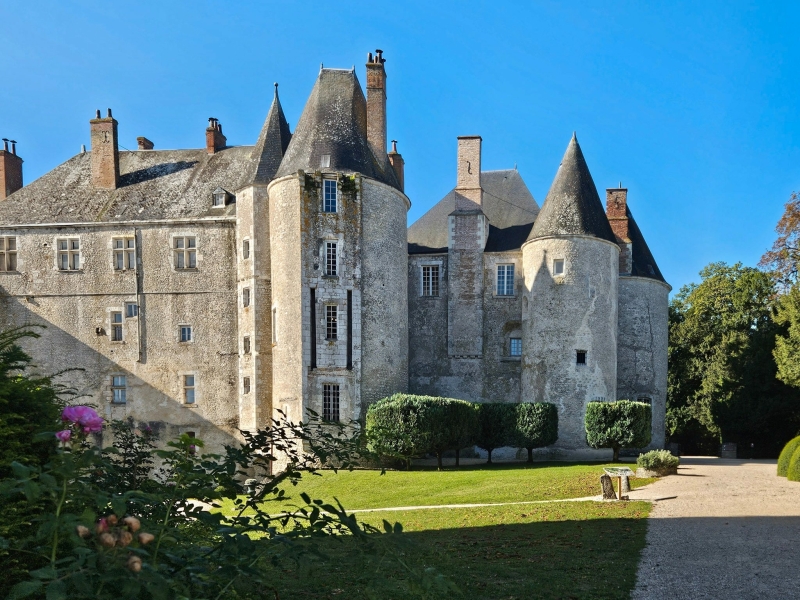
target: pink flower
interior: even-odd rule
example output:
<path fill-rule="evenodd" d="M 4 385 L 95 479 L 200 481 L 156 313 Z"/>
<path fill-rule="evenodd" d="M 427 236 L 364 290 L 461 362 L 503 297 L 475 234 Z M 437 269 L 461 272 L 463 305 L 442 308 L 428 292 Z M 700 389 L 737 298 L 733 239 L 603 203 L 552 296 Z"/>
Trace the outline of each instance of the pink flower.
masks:
<path fill-rule="evenodd" d="M 82 429 L 83 433 L 91 433 L 101 431 L 104 420 L 97 414 L 95 410 L 87 406 L 67 406 L 62 413 L 62 421 L 70 421 L 79 425 Z"/>
<path fill-rule="evenodd" d="M 71 431 L 67 429 L 68 430 L 63 430 L 55 433 L 55 435 L 59 441 L 65 443 L 69 441 L 71 437 Z"/>

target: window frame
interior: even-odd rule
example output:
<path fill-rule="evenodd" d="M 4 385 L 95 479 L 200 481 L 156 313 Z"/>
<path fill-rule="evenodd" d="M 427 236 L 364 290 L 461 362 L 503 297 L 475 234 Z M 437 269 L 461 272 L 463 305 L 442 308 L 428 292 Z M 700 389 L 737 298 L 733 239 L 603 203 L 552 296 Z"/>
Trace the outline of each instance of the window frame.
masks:
<path fill-rule="evenodd" d="M 126 319 L 131 318 L 138 318 L 139 314 L 139 307 L 137 302 L 125 302 L 124 306 L 125 306 L 124 314 Z M 130 308 L 134 309 L 129 311 L 129 307 Z M 130 311 L 133 314 L 129 314 Z"/>
<path fill-rule="evenodd" d="M 588 351 L 584 350 L 576 349 L 575 362 L 576 366 L 581 367 L 586 367 L 588 364 Z M 583 359 L 581 362 L 581 358 Z"/>
<path fill-rule="evenodd" d="M 322 416 L 323 420 L 331 422 L 339 422 L 341 418 L 341 387 L 339 383 L 328 382 L 330 383 L 323 383 L 322 398 Z"/>
<path fill-rule="evenodd" d="M 522 356 L 522 337 L 513 337 L 509 339 L 509 356 L 517 358 Z M 515 353 L 514 351 L 516 345 L 519 352 Z"/>
<path fill-rule="evenodd" d="M 251 378 L 248 376 L 244 376 L 242 381 L 243 395 L 246 395 L 251 393 Z"/>
<path fill-rule="evenodd" d="M 115 272 L 136 271 L 136 242 L 134 236 L 115 236 L 111 238 L 112 252 L 112 267 Z M 118 256 L 122 261 L 122 268 L 118 267 Z M 121 247 L 117 247 L 116 243 L 121 243 Z"/>
<path fill-rule="evenodd" d="M 123 405 L 127 404 L 127 376 L 123 374 L 118 374 L 116 375 L 111 375 L 111 383 L 110 387 L 111 393 L 111 403 L 115 405 Z M 121 383 L 116 380 L 122 379 Z M 118 396 L 123 399 L 118 400 Z"/>
<path fill-rule="evenodd" d="M 552 262 L 552 273 L 553 277 L 562 277 L 565 275 L 566 267 L 566 263 L 565 259 L 561 258 L 555 258 Z M 560 271 L 557 270 L 560 265 Z"/>
<path fill-rule="evenodd" d="M 243 354 L 247 355 L 251 354 L 252 347 L 251 346 L 251 338 L 249 335 L 245 335 L 242 342 Z"/>
<path fill-rule="evenodd" d="M 18 236 L 14 235 L 15 236 L 0 236 L 0 272 L 6 272 L 13 273 L 18 272 Z M 13 267 L 9 268 L 10 262 L 13 262 Z M 9 244 L 13 244 L 13 249 L 9 248 Z"/>
<path fill-rule="evenodd" d="M 172 249 L 172 265 L 174 270 L 180 272 L 197 270 L 198 260 L 198 248 L 196 235 L 184 234 L 186 235 L 176 235 L 172 236 L 171 251 Z M 179 265 L 183 262 L 183 266 Z"/>
<path fill-rule="evenodd" d="M 248 286 L 242 288 L 242 307 L 245 308 L 249 307 L 251 304 L 251 298 L 250 287 Z"/>
<path fill-rule="evenodd" d="M 515 296 L 516 281 L 515 274 L 515 263 L 500 263 L 496 265 L 495 274 L 495 296 L 510 297 Z M 500 284 L 501 278 L 501 270 L 503 273 L 502 278 L 503 282 L 502 289 Z M 509 282 L 509 272 L 510 274 L 510 285 Z"/>
<path fill-rule="evenodd" d="M 323 252 L 324 274 L 325 277 L 339 277 L 339 272 L 338 264 L 339 262 L 339 240 L 325 240 L 323 244 Z"/>
<path fill-rule="evenodd" d="M 120 310 L 111 310 L 109 312 L 110 334 L 111 342 L 125 342 L 124 327 L 124 313 Z M 119 320 L 115 320 L 118 315 Z"/>
<path fill-rule="evenodd" d="M 182 399 L 184 405 L 189 406 L 196 406 L 198 398 L 197 395 L 197 375 L 194 373 L 184 373 L 180 375 L 181 379 Z M 191 378 L 191 383 L 189 382 L 189 378 Z M 191 401 L 188 400 L 191 395 Z"/>
<path fill-rule="evenodd" d="M 63 272 L 76 272 L 81 271 L 83 267 L 82 252 L 82 246 L 80 236 L 68 236 L 66 237 L 57 237 L 55 241 L 56 259 L 56 270 Z M 67 268 L 62 268 L 62 257 L 66 257 L 67 261 Z M 67 247 L 63 249 L 60 247 L 62 242 L 66 243 Z M 77 243 L 77 247 L 73 246 Z"/>
<path fill-rule="evenodd" d="M 439 297 L 441 292 L 441 263 L 425 263 L 420 265 L 420 297 Z M 430 276 L 428 279 L 428 284 L 426 287 L 426 280 L 425 273 L 426 269 L 435 269 L 436 277 Z M 426 293 L 427 290 L 431 293 Z"/>
<path fill-rule="evenodd" d="M 338 340 L 338 323 L 339 309 L 338 304 L 332 303 L 325 303 L 325 325 L 326 341 L 334 341 Z M 331 336 L 331 332 L 333 332 L 333 336 Z"/>
<path fill-rule="evenodd" d="M 195 339 L 193 328 L 192 324 L 179 324 L 178 331 L 178 342 L 182 344 L 193 343 Z M 185 332 L 188 333 L 188 337 L 184 335 Z"/>
<path fill-rule="evenodd" d="M 322 212 L 328 214 L 334 214 L 338 212 L 339 205 L 338 182 L 336 179 L 328 178 L 323 178 L 322 195 Z M 329 190 L 332 190 L 333 195 L 329 197 Z"/>
<path fill-rule="evenodd" d="M 242 254 L 243 260 L 248 260 L 251 254 L 250 241 L 249 237 L 242 240 Z"/>

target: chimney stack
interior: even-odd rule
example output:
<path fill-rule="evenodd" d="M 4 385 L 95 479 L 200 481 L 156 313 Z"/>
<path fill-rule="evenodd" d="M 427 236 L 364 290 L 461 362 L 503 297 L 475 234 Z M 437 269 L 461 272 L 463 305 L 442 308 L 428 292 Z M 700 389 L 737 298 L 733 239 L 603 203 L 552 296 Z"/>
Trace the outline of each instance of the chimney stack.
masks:
<path fill-rule="evenodd" d="M 481 152 L 482 138 L 478 136 L 459 136 L 458 140 L 456 200 L 455 211 L 482 209 L 481 166 Z"/>
<path fill-rule="evenodd" d="M 3 148 L 0 152 L 0 200 L 4 199 L 23 187 L 22 166 L 23 160 L 16 153 L 16 141 L 2 138 L 3 144 Z M 12 148 L 9 151 L 9 142 Z"/>
<path fill-rule="evenodd" d="M 392 148 L 388 155 L 389 160 L 399 182 L 401 191 L 404 191 L 404 160 L 401 155 L 397 151 L 397 140 L 391 140 Z"/>
<path fill-rule="evenodd" d="M 368 53 L 368 61 L 366 65 L 367 73 L 367 134 L 368 142 L 379 162 L 386 153 L 387 137 L 386 106 L 386 75 L 384 66 L 385 60 L 382 56 L 382 50 L 376 49 L 374 58 L 372 53 Z"/>
<path fill-rule="evenodd" d="M 629 223 L 627 207 L 627 189 L 621 188 L 610 188 L 606 190 L 607 195 L 606 214 L 620 250 L 619 261 L 619 274 L 628 275 L 632 273 L 632 243 L 629 236 Z"/>
<path fill-rule="evenodd" d="M 145 137 L 137 137 L 138 150 L 152 150 L 154 147 L 154 143 Z"/>
<path fill-rule="evenodd" d="M 213 118 L 209 118 L 209 125 L 206 131 L 206 149 L 209 154 L 213 154 L 226 147 L 226 138 L 223 134 L 221 124 L 218 119 L 211 117 Z"/>
<path fill-rule="evenodd" d="M 112 116 L 110 107 L 105 118 L 101 118 L 100 110 L 97 110 L 95 119 L 90 120 L 92 175 L 92 184 L 99 189 L 117 189 L 119 180 L 118 122 Z"/>

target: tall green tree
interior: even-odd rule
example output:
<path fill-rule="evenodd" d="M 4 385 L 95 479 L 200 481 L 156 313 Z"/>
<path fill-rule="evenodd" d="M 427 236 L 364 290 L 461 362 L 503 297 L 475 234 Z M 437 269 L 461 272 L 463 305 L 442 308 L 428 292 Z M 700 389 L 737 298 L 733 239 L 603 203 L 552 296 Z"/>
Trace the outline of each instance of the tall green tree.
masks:
<path fill-rule="evenodd" d="M 784 332 L 784 327 L 774 319 L 774 308 L 777 301 L 776 281 L 770 274 L 741 264 L 711 263 L 700 272 L 702 283 L 685 286 L 672 301 L 670 309 L 669 372 L 667 423 L 670 438 L 695 448 L 704 441 L 713 445 L 721 441 L 736 442 L 743 445 L 755 444 L 755 452 L 760 455 L 776 455 L 783 443 L 794 436 L 800 423 L 800 395 L 776 378 L 777 369 L 773 355 L 776 337 Z"/>

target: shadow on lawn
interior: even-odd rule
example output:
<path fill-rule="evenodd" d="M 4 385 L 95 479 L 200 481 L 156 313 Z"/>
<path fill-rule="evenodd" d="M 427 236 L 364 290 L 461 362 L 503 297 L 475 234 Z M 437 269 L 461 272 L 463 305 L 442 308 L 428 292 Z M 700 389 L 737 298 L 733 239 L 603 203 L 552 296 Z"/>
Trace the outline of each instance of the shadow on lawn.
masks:
<path fill-rule="evenodd" d="M 457 471 L 491 471 L 514 470 L 532 470 L 550 467 L 595 466 L 601 466 L 605 465 L 614 466 L 631 466 L 627 463 L 611 463 L 607 461 L 588 461 L 574 462 L 554 461 L 529 463 L 521 461 L 515 462 L 504 462 L 469 464 L 462 465 L 457 467 L 453 465 L 445 464 L 440 472 Z M 431 466 L 427 465 L 413 465 L 410 472 L 419 471 L 437 471 L 436 465 Z M 401 471 L 406 471 L 405 467 L 402 469 L 395 469 Z"/>
<path fill-rule="evenodd" d="M 352 538 L 326 539 L 318 547 L 327 557 L 302 568 L 283 565 L 275 584 L 282 598 L 347 599 L 466 598 L 470 600 L 552 598 L 628 598 L 635 584 L 637 563 L 644 544 L 647 525 L 647 519 L 622 518 L 579 521 L 538 522 L 413 532 L 396 535 L 374 536 L 374 543 L 362 544 Z M 525 518 L 524 508 L 515 517 Z"/>

